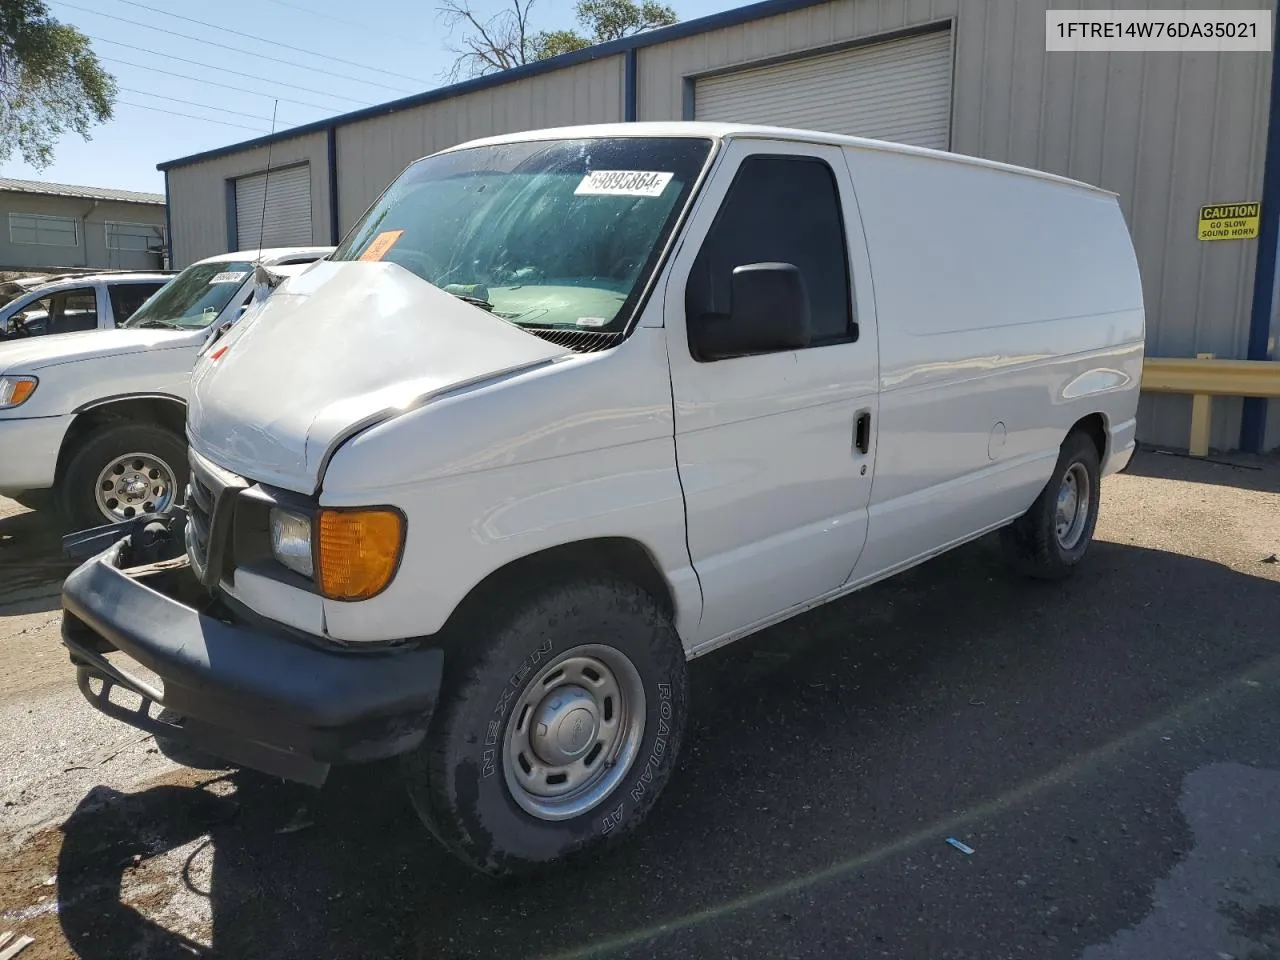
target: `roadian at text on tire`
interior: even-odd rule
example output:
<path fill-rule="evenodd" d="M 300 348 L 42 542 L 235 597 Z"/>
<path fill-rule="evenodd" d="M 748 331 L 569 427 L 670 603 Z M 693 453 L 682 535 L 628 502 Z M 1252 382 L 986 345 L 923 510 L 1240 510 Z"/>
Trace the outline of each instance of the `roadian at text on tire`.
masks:
<path fill-rule="evenodd" d="M 116 664 L 137 659 L 166 681 L 162 706 L 190 719 L 213 754 L 317 784 L 333 764 L 398 756 L 416 811 L 445 848 L 485 874 L 516 874 L 608 849 L 647 819 L 678 761 L 689 706 L 685 661 L 997 529 L 1018 569 L 1055 580 L 1084 560 L 1095 526 L 1102 478 L 1124 467 L 1133 452 L 1145 322 L 1137 262 L 1116 196 L 1083 183 L 967 157 L 830 135 L 693 123 L 621 124 L 516 134 L 461 145 L 411 164 L 331 256 L 284 282 L 195 365 L 189 402 L 190 496 L 168 519 L 185 539 L 190 569 L 176 605 L 120 571 L 134 561 L 126 541 L 72 573 L 64 589 L 65 637 L 82 672 L 137 686 Z M 113 642 L 126 656 L 102 661 Z"/>

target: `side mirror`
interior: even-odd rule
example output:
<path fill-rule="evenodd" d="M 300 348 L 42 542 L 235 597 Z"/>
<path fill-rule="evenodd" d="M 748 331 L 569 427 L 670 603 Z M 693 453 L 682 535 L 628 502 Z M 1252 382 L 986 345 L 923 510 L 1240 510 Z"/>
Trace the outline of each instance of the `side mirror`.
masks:
<path fill-rule="evenodd" d="M 810 304 L 803 276 L 795 264 L 766 262 L 738 266 L 732 271 L 730 309 L 728 315 L 711 313 L 689 318 L 689 340 L 696 359 L 706 361 L 761 353 L 804 348 L 811 342 Z"/>

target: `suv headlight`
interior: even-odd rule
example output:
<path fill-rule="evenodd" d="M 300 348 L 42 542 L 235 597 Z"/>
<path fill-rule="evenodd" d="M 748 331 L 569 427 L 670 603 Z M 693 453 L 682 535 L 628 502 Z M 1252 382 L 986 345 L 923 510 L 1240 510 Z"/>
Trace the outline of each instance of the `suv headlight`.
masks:
<path fill-rule="evenodd" d="M 311 516 L 280 508 L 271 508 L 269 521 L 273 556 L 281 563 L 301 575 L 314 578 L 322 595 L 331 599 L 350 601 L 367 599 L 381 592 L 389 584 L 397 569 L 402 555 L 406 529 L 404 515 L 393 507 L 322 509 Z"/>
<path fill-rule="evenodd" d="M 21 405 L 34 393 L 39 380 L 33 376 L 19 376 L 11 375 L 0 377 L 0 409 L 10 409 Z"/>

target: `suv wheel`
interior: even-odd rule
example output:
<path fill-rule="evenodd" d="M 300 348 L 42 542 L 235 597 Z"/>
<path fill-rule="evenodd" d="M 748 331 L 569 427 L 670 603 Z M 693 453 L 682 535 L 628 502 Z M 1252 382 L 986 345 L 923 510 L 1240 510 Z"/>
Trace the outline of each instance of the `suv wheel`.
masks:
<path fill-rule="evenodd" d="M 99 427 L 79 441 L 79 449 L 69 461 L 58 488 L 61 505 L 68 519 L 80 528 L 99 526 L 162 511 L 180 499 L 188 479 L 186 446 L 182 439 L 163 427 L 148 423 L 118 422 Z"/>

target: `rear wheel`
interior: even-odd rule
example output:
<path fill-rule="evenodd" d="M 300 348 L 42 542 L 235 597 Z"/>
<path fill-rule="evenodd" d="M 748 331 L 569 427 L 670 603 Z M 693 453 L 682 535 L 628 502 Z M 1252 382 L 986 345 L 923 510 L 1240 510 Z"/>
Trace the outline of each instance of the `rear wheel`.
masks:
<path fill-rule="evenodd" d="M 1070 434 L 1064 442 L 1052 476 L 1032 506 L 1022 517 L 1001 531 L 1001 544 L 1007 559 L 1016 570 L 1038 579 L 1059 580 L 1069 576 L 1086 555 L 1095 530 L 1100 499 L 1100 467 L 1097 447 L 1087 434 L 1078 431 Z"/>
<path fill-rule="evenodd" d="M 687 678 L 683 648 L 667 615 L 647 593 L 627 583 L 604 576 L 545 586 L 467 624 L 452 662 L 427 742 L 403 760 L 403 770 L 413 806 L 436 838 L 475 870 L 497 876 L 521 873 L 611 847 L 640 823 L 654 804 L 675 764 L 686 720 Z"/>
<path fill-rule="evenodd" d="M 154 424 L 121 421 L 98 427 L 78 442 L 79 448 L 68 462 L 59 486 L 59 498 L 67 520 L 82 528 L 112 523 L 162 511 L 179 499 L 188 479 L 186 448 L 183 439 L 166 429 Z"/>

